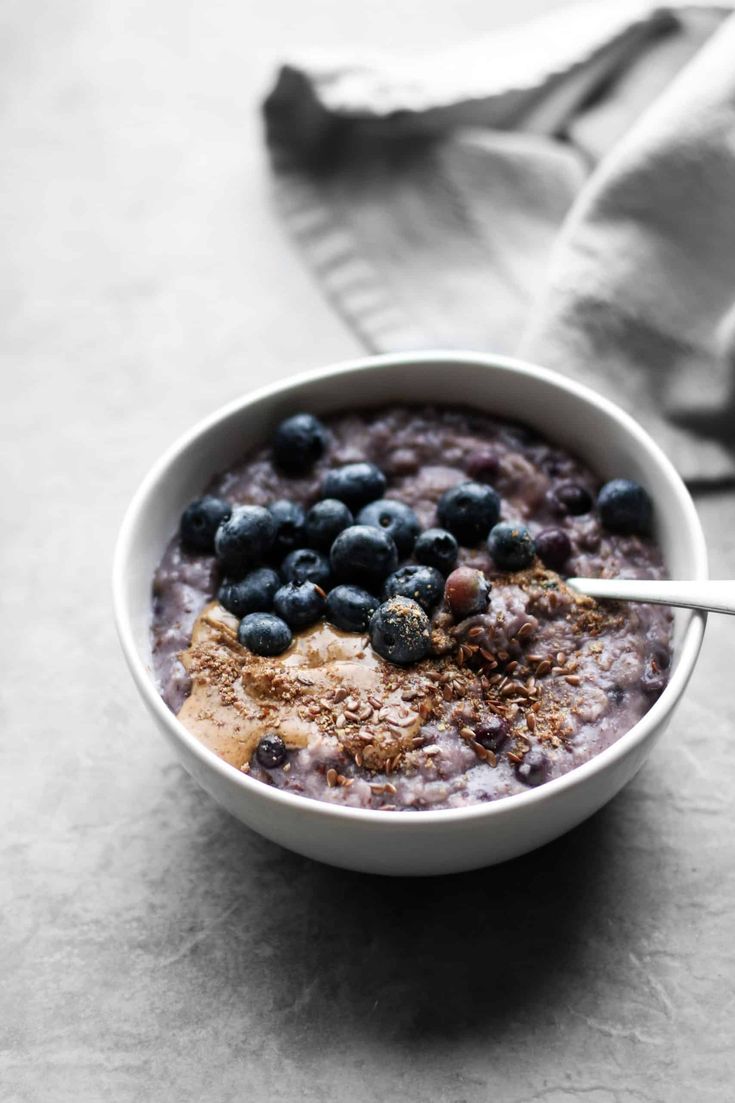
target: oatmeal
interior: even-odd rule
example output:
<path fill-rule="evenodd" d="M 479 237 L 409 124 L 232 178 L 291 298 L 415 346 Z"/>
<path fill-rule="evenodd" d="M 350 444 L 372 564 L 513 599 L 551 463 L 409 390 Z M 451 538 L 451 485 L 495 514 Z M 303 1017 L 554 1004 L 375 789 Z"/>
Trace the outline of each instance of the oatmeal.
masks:
<path fill-rule="evenodd" d="M 522 427 L 467 410 L 399 407 L 333 416 L 322 423 L 306 414 L 286 421 L 269 444 L 211 482 L 206 496 L 188 509 L 155 574 L 152 630 L 155 668 L 164 700 L 190 730 L 228 763 L 265 783 L 316 799 L 375 809 L 451 808 L 512 795 L 565 773 L 612 744 L 644 714 L 664 687 L 670 655 L 671 614 L 662 607 L 596 601 L 572 592 L 563 580 L 573 575 L 657 578 L 665 574 L 660 552 L 649 535 L 650 503 L 643 489 L 621 479 L 605 485 L 573 456 Z"/>

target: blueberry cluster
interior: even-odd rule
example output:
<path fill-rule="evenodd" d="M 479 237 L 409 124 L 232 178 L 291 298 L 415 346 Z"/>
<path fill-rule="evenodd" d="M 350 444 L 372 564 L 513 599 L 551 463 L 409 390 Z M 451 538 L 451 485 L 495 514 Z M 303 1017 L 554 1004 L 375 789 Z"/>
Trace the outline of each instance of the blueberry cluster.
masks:
<path fill-rule="evenodd" d="M 457 563 L 458 542 L 451 532 L 439 527 L 422 532 L 416 513 L 405 503 L 384 497 L 387 483 L 384 473 L 373 463 L 359 462 L 328 470 L 322 480 L 319 499 L 307 510 L 295 501 L 279 500 L 266 507 L 253 505 L 236 506 L 209 496 L 192 503 L 181 517 L 180 533 L 183 544 L 191 550 L 215 555 L 223 575 L 217 595 L 221 604 L 240 619 L 238 639 L 257 655 L 277 655 L 288 649 L 295 631 L 307 628 L 323 618 L 345 632 L 369 633 L 375 651 L 394 663 L 412 663 L 426 657 L 431 645 L 430 614 L 445 596 L 445 577 Z M 304 473 L 323 455 L 328 442 L 327 429 L 312 415 L 299 413 L 278 425 L 272 445 L 275 465 L 287 474 Z M 398 565 L 412 555 L 415 562 Z"/>
<path fill-rule="evenodd" d="M 537 555 L 550 567 L 560 570 L 571 553 L 569 538 L 561 528 L 546 529 L 533 539 L 526 525 L 500 520 L 500 495 L 486 482 L 467 480 L 443 493 L 437 505 L 438 526 L 423 531 L 414 510 L 401 501 L 385 498 L 387 478 L 374 463 L 359 461 L 328 470 L 321 481 L 320 498 L 308 510 L 294 500 L 277 500 L 267 507 L 250 504 L 236 507 L 209 495 L 190 504 L 180 519 L 181 542 L 193 552 L 215 554 L 222 573 L 217 600 L 240 620 L 238 638 L 243 645 L 258 655 L 275 656 L 289 648 L 294 633 L 325 619 L 343 631 L 369 633 L 374 651 L 393 663 L 404 664 L 421 660 L 431 651 L 431 614 L 443 600 L 457 620 L 486 611 L 491 585 L 480 570 L 457 566 L 459 545 L 475 546 L 484 540 L 497 568 L 515 572 L 529 567 Z M 298 413 L 278 424 L 273 441 L 273 463 L 288 475 L 302 474 L 324 455 L 329 439 L 328 431 L 312 414 Z M 651 501 L 640 485 L 616 479 L 602 487 L 597 503 L 602 523 L 615 532 L 648 531 L 651 519 Z M 564 483 L 556 489 L 555 509 L 579 515 L 592 509 L 592 498 L 584 488 Z M 490 452 L 470 469 L 486 479 L 498 465 Z"/>

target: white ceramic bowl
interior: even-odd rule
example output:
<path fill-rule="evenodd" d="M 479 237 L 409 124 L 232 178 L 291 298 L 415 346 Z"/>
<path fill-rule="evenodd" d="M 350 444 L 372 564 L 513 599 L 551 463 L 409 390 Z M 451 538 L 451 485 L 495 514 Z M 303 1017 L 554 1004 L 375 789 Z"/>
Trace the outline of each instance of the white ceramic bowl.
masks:
<path fill-rule="evenodd" d="M 424 352 L 367 358 L 300 375 L 248 395 L 209 416 L 176 442 L 153 468 L 137 492 L 124 519 L 115 554 L 113 587 L 116 621 L 125 656 L 143 700 L 188 772 L 223 806 L 250 827 L 287 848 L 328 863 L 360 871 L 397 875 L 425 875 L 464 871 L 512 858 L 550 841 L 581 822 L 605 804 L 635 775 L 664 729 L 688 682 L 700 648 L 706 619 L 702 613 L 677 612 L 674 661 L 668 687 L 646 715 L 613 746 L 568 774 L 520 795 L 460 809 L 414 812 L 387 812 L 339 807 L 277 790 L 244 775 L 217 757 L 184 728 L 161 700 L 153 678 L 149 635 L 152 574 L 187 502 L 201 492 L 212 475 L 228 467 L 248 447 L 267 439 L 278 419 L 302 408 L 318 413 L 385 403 L 426 401 L 466 405 L 525 422 L 581 456 L 601 477 L 627 476 L 643 482 L 655 501 L 658 536 L 671 577 L 702 579 L 708 575 L 705 541 L 691 498 L 670 461 L 630 416 L 593 392 L 544 369 L 504 357 L 450 352 Z"/>

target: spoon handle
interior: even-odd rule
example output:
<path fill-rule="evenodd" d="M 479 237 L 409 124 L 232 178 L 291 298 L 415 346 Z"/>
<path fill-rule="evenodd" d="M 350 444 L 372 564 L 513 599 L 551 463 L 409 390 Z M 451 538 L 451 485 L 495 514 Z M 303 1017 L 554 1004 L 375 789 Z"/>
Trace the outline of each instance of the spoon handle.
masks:
<path fill-rule="evenodd" d="M 567 584 L 581 593 L 597 598 L 656 603 L 726 613 L 735 614 L 735 580 L 723 580 L 684 581 L 570 578 Z"/>

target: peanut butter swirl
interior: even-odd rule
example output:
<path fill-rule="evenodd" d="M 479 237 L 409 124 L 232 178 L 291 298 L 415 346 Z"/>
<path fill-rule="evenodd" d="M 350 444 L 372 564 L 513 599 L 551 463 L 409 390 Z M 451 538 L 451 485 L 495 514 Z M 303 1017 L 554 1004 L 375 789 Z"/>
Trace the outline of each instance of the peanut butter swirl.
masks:
<path fill-rule="evenodd" d="M 529 748 L 530 736 L 557 748 L 572 732 L 569 720 L 580 681 L 573 655 L 582 635 L 595 652 L 590 637 L 617 627 L 621 616 L 571 592 L 556 575 L 539 569 L 515 575 L 497 609 L 454 625 L 447 613 L 436 614 L 433 628 L 434 656 L 412 667 L 398 667 L 377 657 L 366 638 L 342 632 L 325 622 L 297 635 L 285 654 L 272 658 L 255 655 L 237 642 L 237 620 L 215 602 L 207 605 L 196 621 L 190 647 L 180 656 L 193 685 L 178 717 L 202 741 L 232 765 L 246 770 L 259 739 L 268 731 L 277 732 L 290 749 L 303 748 L 327 736 L 360 769 L 388 774 L 420 767 L 423 756 L 432 753 L 432 728 L 450 729 L 483 760 L 493 766 L 497 756 L 478 741 L 474 728 L 490 710 L 503 717 L 511 728 L 512 738 L 505 750 L 511 762 L 520 760 Z M 567 645 L 564 653 L 536 654 L 533 646 L 539 617 L 557 619 Z"/>

